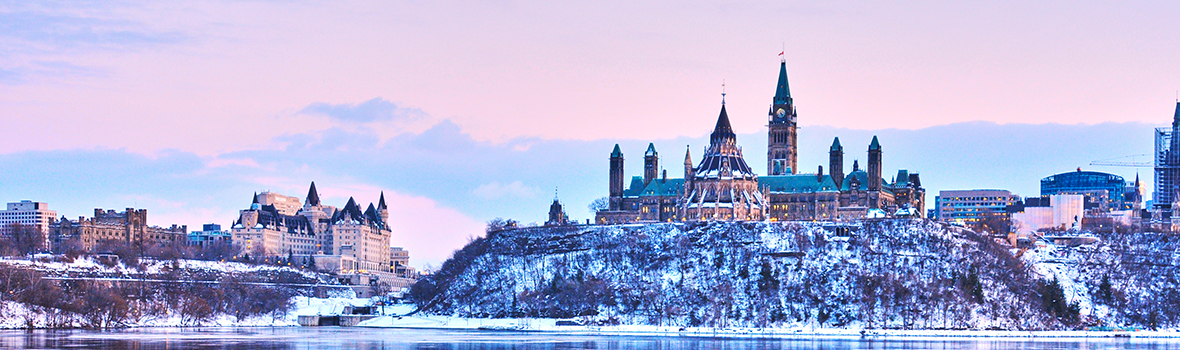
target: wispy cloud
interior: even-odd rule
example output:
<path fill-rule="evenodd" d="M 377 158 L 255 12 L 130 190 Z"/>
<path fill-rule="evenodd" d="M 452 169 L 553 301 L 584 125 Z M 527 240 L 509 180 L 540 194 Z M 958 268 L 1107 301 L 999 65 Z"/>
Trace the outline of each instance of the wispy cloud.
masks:
<path fill-rule="evenodd" d="M 588 217 L 584 206 L 607 192 L 608 154 L 616 141 L 627 156 L 626 176 L 640 175 L 643 151 L 651 140 L 600 140 L 590 141 L 528 140 L 534 146 L 521 152 L 511 143 L 480 142 L 445 120 L 427 132 L 402 135 L 380 143 L 361 131 L 333 130 L 289 136 L 304 141 L 286 148 L 227 153 L 214 157 L 201 157 L 187 152 L 165 151 L 150 157 L 123 150 L 34 151 L 0 154 L 0 200 L 45 200 L 62 216 L 88 215 L 95 207 L 122 208 L 133 205 L 148 206 L 152 225 L 228 223 L 249 203 L 249 194 L 262 189 L 302 197 L 313 179 L 334 205 L 343 205 L 345 198 L 355 196 L 362 202 L 372 202 L 384 190 L 394 217 L 398 217 L 398 240 L 436 260 L 460 245 L 467 236 L 482 234 L 480 222 L 497 216 L 526 222 L 543 220 L 551 198 L 545 194 L 556 185 L 568 212 L 580 221 Z M 887 179 L 900 168 L 920 172 L 930 200 L 940 189 L 1006 188 L 1022 195 L 1036 195 L 1042 177 L 1084 166 L 1091 160 L 1151 151 L 1151 125 L 1133 123 L 1090 125 L 999 125 L 991 123 L 967 123 L 916 130 L 881 130 L 873 131 L 812 127 L 800 135 L 799 165 L 805 172 L 826 164 L 832 136 L 839 136 L 845 148 L 845 172 L 849 171 L 853 159 L 864 161 L 869 140 L 876 134 L 885 150 L 884 166 Z M 654 141 L 670 177 L 680 177 L 680 163 L 686 143 L 696 154 L 709 141 L 703 137 Z M 751 150 L 766 146 L 766 133 L 738 135 L 738 142 Z M 765 152 L 745 152 L 749 164 L 765 164 Z M 1097 169 L 1134 178 L 1134 168 Z M 445 234 L 448 244 L 434 244 L 437 235 Z M 1150 181 L 1149 170 L 1144 169 L 1143 181 Z M 339 140 L 361 140 L 353 144 Z"/>
<path fill-rule="evenodd" d="M 139 20 L 129 18 L 119 10 L 131 5 L 114 3 L 88 4 L 75 3 L 59 4 L 32 2 L 0 3 L 0 48 L 0 84 L 12 85 L 23 84 L 42 76 L 66 76 L 87 77 L 99 74 L 104 70 L 85 63 L 82 57 L 96 53 L 123 52 L 136 52 L 191 41 L 190 37 L 180 31 L 155 28 Z"/>
<path fill-rule="evenodd" d="M 164 44 L 171 44 L 185 41 L 188 37 L 180 32 L 154 30 L 141 23 L 125 19 L 103 18 L 76 14 L 70 11 L 28 10 L 4 11 L 0 9 L 0 39 L 8 46 L 8 50 L 19 52 L 65 52 L 96 49 L 118 50 L 143 49 Z"/>
<path fill-rule="evenodd" d="M 362 123 L 389 121 L 414 121 L 427 117 L 426 113 L 416 108 L 403 107 L 382 98 L 375 98 L 356 104 L 342 104 L 314 103 L 302 109 L 299 113 L 306 114 L 316 114 L 326 116 L 340 121 Z"/>
<path fill-rule="evenodd" d="M 540 192 L 538 188 L 531 186 L 527 186 L 520 181 L 516 181 L 509 183 L 502 183 L 494 181 L 480 186 L 473 190 L 473 194 L 482 198 L 489 199 L 496 199 L 506 197 L 533 198 Z"/>

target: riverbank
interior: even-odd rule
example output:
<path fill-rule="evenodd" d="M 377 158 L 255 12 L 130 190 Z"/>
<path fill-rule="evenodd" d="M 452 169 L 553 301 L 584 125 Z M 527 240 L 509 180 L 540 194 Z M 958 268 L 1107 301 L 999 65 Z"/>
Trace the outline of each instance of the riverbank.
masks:
<path fill-rule="evenodd" d="M 577 324 L 574 320 L 525 318 L 485 319 L 424 315 L 410 316 L 384 316 L 358 323 L 356 327 L 383 328 L 473 330 L 487 330 L 578 335 L 617 336 L 713 337 L 720 338 L 760 338 L 781 339 L 826 337 L 839 338 L 872 338 L 876 339 L 895 338 L 917 339 L 970 338 L 1051 339 L 1123 338 L 1169 339 L 1180 342 L 1180 330 L 1143 331 L 1016 331 L 994 330 L 900 330 L 845 328 L 816 328 L 803 326 L 775 328 L 742 328 L 688 327 L 641 325 L 590 326 Z"/>

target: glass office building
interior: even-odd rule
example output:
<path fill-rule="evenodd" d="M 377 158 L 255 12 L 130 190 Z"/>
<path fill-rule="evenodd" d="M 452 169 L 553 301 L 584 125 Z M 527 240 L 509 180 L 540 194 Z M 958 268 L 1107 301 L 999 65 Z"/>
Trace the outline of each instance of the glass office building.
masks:
<path fill-rule="evenodd" d="M 1126 192 L 1129 185 L 1122 176 L 1106 173 L 1090 171 L 1083 171 L 1079 168 L 1077 171 L 1057 174 L 1046 177 L 1041 180 L 1040 191 L 1041 196 L 1045 196 L 1061 194 L 1080 194 L 1087 197 L 1088 209 L 1118 210 L 1131 209 L 1136 196 L 1132 194 L 1128 197 Z"/>

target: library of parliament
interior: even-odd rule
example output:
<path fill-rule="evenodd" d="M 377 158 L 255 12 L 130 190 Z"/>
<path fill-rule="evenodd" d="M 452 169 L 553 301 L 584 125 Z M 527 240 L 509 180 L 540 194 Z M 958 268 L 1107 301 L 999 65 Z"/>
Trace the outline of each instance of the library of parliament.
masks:
<path fill-rule="evenodd" d="M 848 221 L 866 218 L 924 216 L 924 192 L 918 174 L 899 169 L 891 184 L 882 177 L 882 147 L 875 135 L 867 149 L 867 164 L 863 170 L 855 160 L 849 173 L 845 173 L 843 148 L 838 137 L 834 139 L 829 152 L 828 173 L 820 165 L 816 174 L 797 173 L 797 113 L 789 90 L 785 59 L 780 66 L 776 90 L 768 115 L 767 175 L 759 177 L 745 161 L 722 100 L 720 113 L 706 149 L 699 162 L 694 164 L 691 153 L 685 152 L 683 178 L 668 178 L 666 170 L 659 175 L 659 154 L 651 143 L 644 154 L 643 176 L 633 176 L 626 184 L 623 153 L 617 143 L 609 157 L 609 206 L 596 213 L 595 221 L 600 224 L 644 222 L 699 221 Z"/>

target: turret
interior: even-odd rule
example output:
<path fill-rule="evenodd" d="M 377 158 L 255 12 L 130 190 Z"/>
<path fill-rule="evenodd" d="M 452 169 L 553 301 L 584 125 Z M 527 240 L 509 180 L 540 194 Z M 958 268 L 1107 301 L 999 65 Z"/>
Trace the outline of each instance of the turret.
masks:
<path fill-rule="evenodd" d="M 610 156 L 609 185 L 609 210 L 620 210 L 622 206 L 623 187 L 624 175 L 624 158 L 622 153 L 618 144 L 616 144 Z"/>
<path fill-rule="evenodd" d="M 659 169 L 658 164 L 658 153 L 655 149 L 653 143 L 650 143 L 645 153 L 644 160 L 644 186 L 648 185 L 652 180 L 656 178 Z"/>
<path fill-rule="evenodd" d="M 307 197 L 305 202 L 305 206 L 313 207 L 316 206 L 320 206 L 320 200 L 314 181 L 312 181 L 309 189 Z"/>
<path fill-rule="evenodd" d="M 868 150 L 868 182 L 867 186 L 869 191 L 879 191 L 881 188 L 882 174 L 881 176 L 882 166 L 882 151 L 877 136 L 874 136 Z"/>
<path fill-rule="evenodd" d="M 386 203 L 384 197 L 383 191 L 381 191 L 379 200 L 377 208 L 381 218 L 383 222 L 388 223 L 388 219 L 389 215 Z"/>
<path fill-rule="evenodd" d="M 844 155 L 842 146 L 839 141 L 839 137 L 836 137 L 833 142 L 829 154 L 829 171 L 834 182 L 838 185 L 842 184 L 844 176 L 843 159 Z"/>

